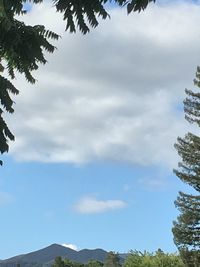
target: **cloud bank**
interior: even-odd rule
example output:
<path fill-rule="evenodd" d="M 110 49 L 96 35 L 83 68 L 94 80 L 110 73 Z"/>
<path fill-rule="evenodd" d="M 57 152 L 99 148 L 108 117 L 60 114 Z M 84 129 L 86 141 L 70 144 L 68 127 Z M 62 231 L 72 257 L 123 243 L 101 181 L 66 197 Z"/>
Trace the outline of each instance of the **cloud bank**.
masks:
<path fill-rule="evenodd" d="M 44 4 L 36 6 L 27 17 L 28 23 L 41 23 L 45 21 L 48 27 L 63 35 L 62 39 L 56 44 L 58 49 L 53 56 L 48 56 L 49 64 L 40 68 L 36 75 L 38 81 L 36 85 L 32 86 L 26 83 L 20 76 L 16 82 L 17 87 L 22 91 L 16 99 L 16 113 L 8 118 L 9 122 L 17 140 L 11 144 L 11 153 L 15 159 L 23 161 L 58 162 L 81 164 L 97 161 L 108 161 L 123 162 L 138 165 L 155 165 L 176 166 L 177 156 L 173 146 L 178 135 L 182 135 L 187 131 L 181 104 L 184 98 L 184 87 L 191 87 L 196 67 L 200 61 L 199 51 L 200 43 L 199 25 L 200 21 L 200 6 L 189 3 L 175 4 L 159 6 L 153 5 L 143 13 L 126 16 L 125 11 L 119 10 L 111 11 L 112 19 L 101 23 L 99 27 L 86 36 L 80 34 L 72 35 L 63 32 L 64 26 L 59 15 Z"/>

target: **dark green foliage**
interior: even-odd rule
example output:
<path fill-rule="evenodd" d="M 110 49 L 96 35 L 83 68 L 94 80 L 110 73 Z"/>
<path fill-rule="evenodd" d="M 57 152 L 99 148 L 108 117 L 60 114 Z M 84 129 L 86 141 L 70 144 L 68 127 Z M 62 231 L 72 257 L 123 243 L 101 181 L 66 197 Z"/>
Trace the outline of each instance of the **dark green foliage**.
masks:
<path fill-rule="evenodd" d="M 24 74 L 28 82 L 34 83 L 35 80 L 31 73 L 34 70 L 38 69 L 38 65 L 41 63 L 45 64 L 46 62 L 43 52 L 45 50 L 51 53 L 54 51 L 55 47 L 48 42 L 48 38 L 58 39 L 58 35 L 50 31 L 48 31 L 41 25 L 32 26 L 26 25 L 22 22 L 15 19 L 15 15 L 19 14 L 23 14 L 23 2 L 26 1 L 8 0 L 4 1 L 0 0 L 0 71 L 2 74 L 6 68 L 11 79 L 15 78 L 15 71 L 17 71 Z M 0 76 L 0 101 L 2 108 L 0 108 L 0 153 L 8 152 L 9 147 L 8 144 L 9 140 L 14 140 L 14 135 L 12 134 L 3 118 L 3 109 L 10 113 L 14 112 L 13 106 L 14 102 L 11 97 L 12 94 L 18 94 L 19 92 L 12 83 L 1 75 Z M 32 1 L 36 3 L 42 1 Z M 1 160 L 0 164 L 2 164 Z"/>
<path fill-rule="evenodd" d="M 181 216 L 179 218 L 179 222 L 175 223 L 175 227 L 174 231 L 175 235 L 175 240 L 178 246 L 179 246 L 179 239 L 181 242 L 181 246 L 188 247 L 186 246 L 191 246 L 198 249 L 200 246 L 200 214 L 200 196 L 196 196 L 188 195 L 184 193 L 180 192 L 176 202 L 175 203 L 175 204 L 181 212 Z"/>
<path fill-rule="evenodd" d="M 56 257 L 54 262 L 52 266 L 53 267 L 84 267 L 84 264 L 72 261 L 72 260 L 67 259 L 63 259 L 61 258 L 63 257 L 59 256 L 57 257 Z"/>
<path fill-rule="evenodd" d="M 106 12 L 105 4 L 109 2 L 114 3 L 121 7 L 123 6 L 127 6 L 127 10 L 128 14 L 133 11 L 140 11 L 145 9 L 150 2 L 155 2 L 155 0 L 133 0 L 131 1 L 121 0 L 68 0 L 53 0 L 56 7 L 57 11 L 63 13 L 63 19 L 67 21 L 66 30 L 70 29 L 68 30 L 71 32 L 76 32 L 76 24 L 80 31 L 84 34 L 89 33 L 89 27 L 96 27 L 98 24 L 98 17 L 105 19 L 110 17 L 107 11 Z"/>
<path fill-rule="evenodd" d="M 64 261 L 61 256 L 57 256 L 55 259 L 55 261 L 53 265 L 51 266 L 54 267 L 65 267 L 66 266 Z"/>
<path fill-rule="evenodd" d="M 10 92 L 12 94 L 18 94 L 18 90 L 12 85 L 12 83 L 5 78 L 0 75 L 0 102 L 2 106 L 7 112 L 12 113 L 14 112 L 13 105 L 14 102 L 12 100 L 10 96 Z M 8 144 L 8 140 L 14 140 L 14 136 L 9 129 L 5 121 L 2 116 L 3 112 L 3 109 L 0 108 L 0 150 L 1 154 L 5 152 L 8 152 L 9 147 Z M 2 165 L 2 161 L 0 161 L 0 165 Z"/>
<path fill-rule="evenodd" d="M 103 267 L 104 264 L 102 262 L 95 260 L 90 260 L 86 265 L 85 263 L 85 267 Z"/>
<path fill-rule="evenodd" d="M 183 259 L 184 262 L 186 267 L 199 267 L 200 265 L 200 256 L 199 251 L 194 250 L 190 250 L 186 248 L 184 248 L 180 250 L 180 254 L 182 259 Z"/>
<path fill-rule="evenodd" d="M 33 83 L 36 81 L 31 74 L 31 71 L 38 69 L 38 64 L 41 63 L 45 64 L 46 60 L 43 54 L 43 49 L 51 53 L 54 51 L 55 47 L 53 46 L 47 41 L 46 36 L 55 37 L 57 40 L 58 36 L 52 34 L 45 30 L 44 26 L 39 25 L 33 26 L 27 26 L 23 23 L 15 20 L 10 25 L 5 28 L 4 23 L 0 23 L 0 30 L 3 34 L 0 35 L 1 53 L 1 57 L 7 62 L 7 66 L 9 74 L 11 78 L 15 78 L 14 69 L 21 73 L 24 73 L 26 78 L 29 82 Z"/>
<path fill-rule="evenodd" d="M 128 14 L 132 12 L 132 11 L 136 11 L 140 12 L 140 11 L 145 9 L 150 2 L 154 2 L 154 4 L 156 0 L 141 0 L 139 1 L 135 0 L 131 0 L 133 1 L 128 1 L 127 6 L 127 10 Z"/>
<path fill-rule="evenodd" d="M 0 74 L 6 69 L 11 79 L 15 78 L 15 71 L 24 74 L 28 82 L 35 83 L 35 80 L 31 73 L 34 70 L 38 69 L 39 64 L 45 64 L 46 60 L 43 53 L 46 49 L 47 52 L 54 53 L 55 47 L 47 39 L 58 39 L 59 37 L 56 33 L 46 30 L 43 25 L 30 26 L 16 19 L 16 15 L 22 15 L 27 13 L 23 8 L 23 4 L 27 2 L 35 4 L 43 2 L 43 0 L 0 0 Z M 66 31 L 75 32 L 77 28 L 84 34 L 88 33 L 90 27 L 96 27 L 98 24 L 98 17 L 105 19 L 109 17 L 109 15 L 105 8 L 105 4 L 111 2 L 121 7 L 123 6 L 127 6 L 127 12 L 138 11 L 144 10 L 150 2 L 155 2 L 155 0 L 131 0 L 129 1 L 123 0 L 52 0 L 52 3 L 55 7 L 57 11 L 63 14 L 63 18 L 66 22 Z M 2 116 L 3 114 L 3 109 L 10 113 L 14 111 L 13 106 L 14 102 L 11 98 L 11 94 L 18 94 L 19 92 L 12 83 L 7 80 L 1 75 L 0 78 L 0 101 L 2 106 L 2 110 L 0 107 L 0 152 L 2 153 L 7 152 L 9 148 L 8 144 L 9 140 L 14 140 L 14 136 L 10 131 Z"/>
<path fill-rule="evenodd" d="M 179 137 L 175 146 L 182 160 L 179 164 L 179 169 L 173 171 L 183 182 L 188 184 L 193 187 L 193 188 L 196 193 L 193 195 L 180 192 L 175 204 L 179 210 L 180 214 L 177 220 L 174 224 L 173 231 L 175 244 L 176 244 L 187 267 L 199 267 L 200 257 L 200 137 L 192 133 L 188 133 L 183 139 Z M 187 97 L 184 103 L 185 116 L 187 120 L 191 123 L 195 123 L 200 127 L 200 93 L 195 93 L 189 90 L 186 90 Z M 198 87 L 200 87 L 200 69 L 198 66 L 194 84 Z"/>
<path fill-rule="evenodd" d="M 88 21 L 89 25 L 93 26 L 91 27 L 95 27 L 98 25 L 97 16 L 99 16 L 103 18 L 104 19 L 108 17 L 108 14 L 105 9 L 103 5 L 103 4 L 107 2 L 106 0 L 101 1 L 97 0 L 90 1 L 74 0 L 72 1 L 54 0 L 57 11 L 63 13 L 63 19 L 67 21 L 66 30 L 70 29 L 68 30 L 71 32 L 75 32 L 76 30 L 76 25 L 75 27 L 76 21 L 80 31 L 85 34 L 89 31 L 89 28 L 86 22 L 86 18 Z"/>
<path fill-rule="evenodd" d="M 64 259 L 64 266 L 67 267 L 84 267 L 84 264 L 77 262 L 67 259 Z"/>

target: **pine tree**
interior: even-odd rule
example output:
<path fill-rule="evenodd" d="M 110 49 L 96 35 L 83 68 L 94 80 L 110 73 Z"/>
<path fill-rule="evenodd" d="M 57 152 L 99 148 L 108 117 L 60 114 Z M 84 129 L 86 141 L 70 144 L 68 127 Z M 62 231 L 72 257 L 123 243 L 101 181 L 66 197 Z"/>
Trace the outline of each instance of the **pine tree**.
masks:
<path fill-rule="evenodd" d="M 185 183 L 191 186 L 194 190 L 194 194 L 187 194 L 179 191 L 179 195 L 175 203 L 176 207 L 179 209 L 180 213 L 176 221 L 173 228 L 174 240 L 179 250 L 183 260 L 187 267 L 200 267 L 200 137 L 192 133 L 187 133 L 184 138 L 178 138 L 175 147 L 182 160 L 179 164 L 179 169 L 174 171 L 177 177 L 181 179 Z M 185 89 L 187 96 L 184 102 L 185 117 L 188 122 L 195 123 L 200 127 L 200 93 Z M 196 77 L 194 84 L 200 89 L 200 67 L 197 68 Z"/>

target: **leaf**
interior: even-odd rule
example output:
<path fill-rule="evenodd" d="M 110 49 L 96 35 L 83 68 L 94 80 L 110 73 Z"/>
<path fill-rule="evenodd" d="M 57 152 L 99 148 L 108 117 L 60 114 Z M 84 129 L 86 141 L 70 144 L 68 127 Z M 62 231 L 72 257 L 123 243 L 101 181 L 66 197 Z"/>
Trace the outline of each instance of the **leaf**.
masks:
<path fill-rule="evenodd" d="M 132 11 L 134 7 L 134 3 L 132 2 L 133 3 L 128 3 L 127 8 L 127 12 L 129 15 Z"/>

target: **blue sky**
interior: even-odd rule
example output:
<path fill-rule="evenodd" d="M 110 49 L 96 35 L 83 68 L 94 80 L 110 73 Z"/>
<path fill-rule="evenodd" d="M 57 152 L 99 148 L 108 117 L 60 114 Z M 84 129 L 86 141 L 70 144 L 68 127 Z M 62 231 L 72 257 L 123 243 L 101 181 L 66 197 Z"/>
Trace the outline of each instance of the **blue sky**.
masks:
<path fill-rule="evenodd" d="M 38 81 L 34 86 L 29 84 L 20 76 L 14 81 L 20 90 L 20 95 L 16 97 L 15 115 L 6 117 L 16 137 L 16 141 L 10 144 L 10 151 L 8 155 L 3 156 L 4 165 L 1 169 L 0 180 L 0 209 L 1 213 L 0 228 L 1 241 L 0 248 L 0 259 L 4 259 L 15 255 L 32 251 L 54 243 L 75 245 L 78 249 L 99 247 L 109 250 L 124 252 L 133 249 L 153 251 L 160 248 L 167 252 L 176 252 L 171 232 L 172 224 L 178 213 L 173 204 L 179 190 L 190 190 L 173 175 L 172 169 L 177 166 L 178 158 L 173 146 L 178 136 L 183 136 L 191 127 L 185 122 L 181 107 L 184 97 L 184 87 L 191 88 L 196 67 L 200 61 L 199 52 L 200 37 L 198 27 L 200 20 L 200 7 L 192 1 L 175 2 L 162 5 L 151 5 L 146 12 L 127 17 L 124 10 L 111 10 L 112 19 L 101 23 L 99 27 L 86 36 L 80 34 L 72 35 L 64 33 L 64 25 L 58 14 L 46 3 L 35 6 L 26 17 L 27 24 L 45 23 L 50 28 L 62 35 L 62 39 L 55 45 L 59 48 L 54 55 L 47 55 L 49 63 L 34 74 Z"/>
<path fill-rule="evenodd" d="M 17 163 L 8 160 L 3 169 L 2 175 L 1 186 L 8 194 L 7 200 L 1 207 L 2 218 L 0 225 L 2 230 L 1 237 L 4 242 L 0 252 L 5 257 L 20 253 L 28 252 L 55 242 L 60 244 L 67 243 L 77 245 L 79 249 L 87 247 L 91 248 L 102 247 L 108 250 L 127 251 L 131 249 L 154 250 L 161 247 L 167 251 L 174 251 L 171 232 L 172 220 L 177 214 L 173 204 L 178 189 L 182 187 L 172 176 L 165 177 L 158 186 L 152 176 L 156 175 L 159 179 L 162 175 L 157 168 L 139 168 L 131 166 L 114 164 L 95 164 L 79 167 L 75 167 L 64 164 Z M 96 213 L 79 213 L 75 207 L 78 201 L 87 196 L 88 199 L 105 201 L 109 199 L 119 199 L 125 203 L 120 209 L 106 209 Z"/>

